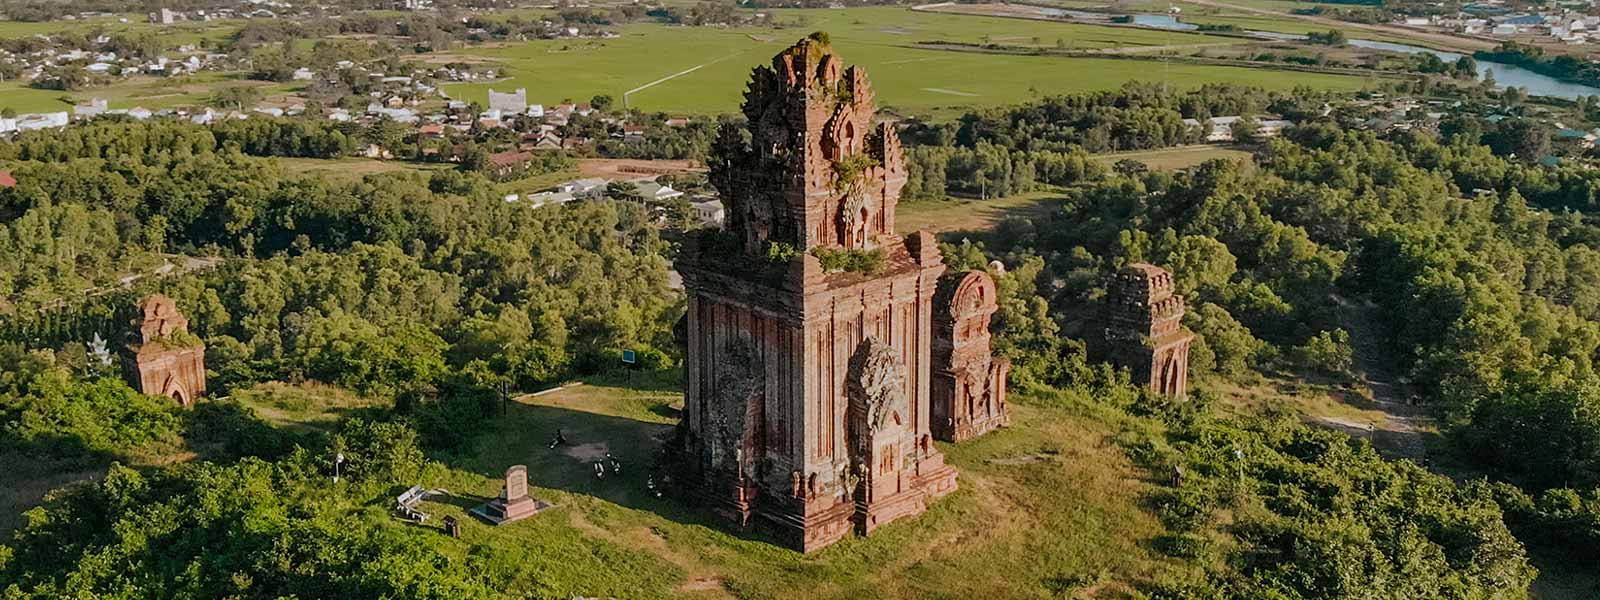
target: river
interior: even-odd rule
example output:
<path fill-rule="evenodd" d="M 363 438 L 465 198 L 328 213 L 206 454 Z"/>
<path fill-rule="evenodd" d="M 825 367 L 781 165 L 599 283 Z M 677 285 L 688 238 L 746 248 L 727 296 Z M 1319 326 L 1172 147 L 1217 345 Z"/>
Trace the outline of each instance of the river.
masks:
<path fill-rule="evenodd" d="M 1600 96 L 1600 88 L 1562 81 L 1518 66 L 1482 60 L 1476 60 L 1479 79 L 1492 75 L 1497 87 L 1513 86 L 1525 89 L 1531 95 L 1573 99 L 1579 96 Z M 1348 45 L 1364 48 L 1409 54 L 1430 53 L 1451 64 L 1465 55 L 1411 45 L 1360 39 L 1349 39 Z M 1186 32 L 1199 30 L 1198 25 L 1182 22 L 1176 14 L 1135 14 L 1130 16 L 1132 24 L 1152 28 Z M 1104 13 L 1041 7 L 1034 6 L 1034 10 L 1041 14 L 1059 18 L 1063 17 L 1081 21 L 1104 23 L 1116 15 Z M 1264 39 L 1294 41 L 1307 39 L 1305 35 L 1253 30 L 1246 30 L 1246 34 Z"/>
<path fill-rule="evenodd" d="M 1479 80 L 1491 74 L 1498 87 L 1512 86 L 1523 88 L 1531 95 L 1573 99 L 1579 96 L 1589 96 L 1600 95 L 1600 88 L 1562 81 L 1518 66 L 1482 60 L 1476 61 Z M 1430 53 L 1451 64 L 1465 55 L 1411 45 L 1360 39 L 1349 39 L 1348 45 L 1364 48 L 1409 54 Z M 1134 16 L 1134 23 L 1148 27 L 1181 31 L 1191 31 L 1197 29 L 1196 25 L 1181 22 L 1174 15 L 1146 14 Z M 1260 38 L 1283 40 L 1303 40 L 1307 36 L 1254 30 L 1244 32 Z"/>
<path fill-rule="evenodd" d="M 1526 89 L 1530 95 L 1574 99 L 1579 96 L 1589 96 L 1600 95 L 1600 88 L 1562 81 L 1518 66 L 1477 59 L 1476 64 L 1480 80 L 1490 74 L 1498 87 L 1513 86 Z M 1351 46 L 1409 54 L 1431 53 L 1449 64 L 1466 55 L 1403 44 L 1366 40 L 1353 39 L 1348 41 Z"/>

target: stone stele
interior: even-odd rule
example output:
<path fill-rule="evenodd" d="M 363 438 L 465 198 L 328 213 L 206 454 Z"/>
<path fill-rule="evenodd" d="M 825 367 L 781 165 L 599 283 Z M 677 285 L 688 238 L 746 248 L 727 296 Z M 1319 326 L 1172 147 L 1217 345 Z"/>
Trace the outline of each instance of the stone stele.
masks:
<path fill-rule="evenodd" d="M 174 301 L 167 296 L 156 294 L 148 297 L 139 304 L 139 313 L 131 323 L 136 331 L 136 341 L 128 345 L 124 354 L 124 368 L 131 385 L 144 394 L 171 397 L 186 407 L 206 391 L 206 374 L 204 364 L 204 345 L 187 334 L 188 319 L 178 311 Z"/>
<path fill-rule="evenodd" d="M 494 525 L 500 525 L 529 517 L 551 507 L 548 503 L 537 501 L 528 496 L 527 469 L 525 465 L 514 465 L 505 471 L 505 481 L 501 494 L 496 498 L 471 510 L 472 514 Z"/>
<path fill-rule="evenodd" d="M 689 297 L 685 342 L 687 388 L 680 442 L 675 447 L 689 489 L 738 526 L 760 526 L 789 547 L 813 551 L 854 532 L 864 535 L 894 520 L 922 513 L 931 501 L 956 489 L 956 473 L 932 443 L 930 397 L 935 292 L 945 266 L 932 234 L 897 235 L 894 226 L 897 201 L 907 175 L 895 127 L 875 119 L 874 93 L 862 68 L 846 67 L 821 34 L 812 34 L 753 71 L 743 105 L 748 131 L 725 125 L 716 141 L 709 176 L 728 209 L 726 229 L 689 237 L 678 264 Z M 817 255 L 864 257 L 875 253 L 877 268 L 828 271 Z"/>

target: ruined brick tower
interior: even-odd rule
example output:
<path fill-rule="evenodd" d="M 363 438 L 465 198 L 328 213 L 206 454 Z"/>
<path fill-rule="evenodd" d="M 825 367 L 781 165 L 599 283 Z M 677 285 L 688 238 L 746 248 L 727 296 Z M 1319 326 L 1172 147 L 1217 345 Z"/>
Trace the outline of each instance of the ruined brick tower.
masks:
<path fill-rule="evenodd" d="M 932 433 L 940 440 L 958 442 L 976 437 L 1009 423 L 1006 411 L 1006 381 L 1010 368 L 1009 360 L 993 357 L 991 350 L 990 319 L 997 310 L 995 282 L 982 270 L 947 275 L 942 278 L 935 296 L 935 307 L 931 412 Z"/>
<path fill-rule="evenodd" d="M 845 68 L 821 34 L 813 34 L 753 71 L 743 107 L 749 131 L 725 127 L 718 137 L 710 174 L 728 209 L 727 230 L 690 239 L 678 263 L 688 294 L 686 349 L 687 386 L 680 451 L 689 482 L 712 507 L 741 525 L 763 525 L 794 549 L 813 551 L 854 532 L 866 534 L 890 521 L 924 511 L 929 501 L 956 489 L 956 472 L 933 445 L 930 427 L 930 356 L 935 288 L 945 266 L 931 234 L 920 232 L 907 238 L 894 234 L 894 211 L 905 177 L 903 156 L 891 125 L 874 123 L 874 95 L 861 68 Z M 817 256 L 865 258 L 870 268 L 826 270 Z"/>
<path fill-rule="evenodd" d="M 1112 301 L 1106 334 L 1113 361 L 1131 371 L 1134 383 L 1148 386 L 1153 392 L 1176 398 L 1184 398 L 1187 394 L 1187 374 L 1189 345 L 1194 336 L 1180 324 L 1186 307 L 1183 296 L 1174 294 L 1173 276 L 1163 268 L 1144 263 L 1135 263 L 1124 268 L 1115 275 L 1110 292 Z"/>
<path fill-rule="evenodd" d="M 187 333 L 188 319 L 178 311 L 174 300 L 164 295 L 156 294 L 146 298 L 139 306 L 139 314 L 133 321 L 137 337 L 135 341 L 128 345 L 124 357 L 125 370 L 131 385 L 143 394 L 171 397 L 186 407 L 206 391 L 206 374 L 204 366 L 204 346 Z"/>

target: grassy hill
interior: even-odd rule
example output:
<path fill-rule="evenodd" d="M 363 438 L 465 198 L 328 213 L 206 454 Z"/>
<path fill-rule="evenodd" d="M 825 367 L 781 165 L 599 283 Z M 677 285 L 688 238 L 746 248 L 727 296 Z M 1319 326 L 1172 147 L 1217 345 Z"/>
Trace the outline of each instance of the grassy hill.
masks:
<path fill-rule="evenodd" d="M 971 597 L 987 591 L 1007 590 L 1007 597 L 1056 597 L 1068 589 L 1127 590 L 1132 582 L 1178 574 L 1194 567 L 1152 551 L 1149 541 L 1164 531 L 1158 519 L 1140 507 L 1140 499 L 1156 489 L 1145 470 L 1132 465 L 1113 440 L 1119 428 L 1141 426 L 1094 407 L 1054 404 L 1024 397 L 1013 403 L 1014 426 L 969 443 L 940 446 L 960 471 L 960 491 L 936 503 L 927 514 L 889 526 L 870 538 L 852 538 L 809 556 L 733 533 L 672 494 L 657 499 L 645 486 L 659 438 L 669 433 L 682 403 L 677 371 L 630 382 L 617 378 L 516 400 L 502 417 L 492 419 L 478 437 L 454 452 L 435 456 L 441 465 L 416 483 L 453 492 L 448 500 L 423 502 L 422 509 L 435 517 L 424 527 L 390 518 L 385 506 L 363 507 L 359 513 L 377 527 L 434 530 L 447 514 L 466 522 L 460 541 L 436 532 L 422 538 L 448 556 L 489 560 L 509 587 L 547 595 L 784 598 L 801 588 L 817 598 L 884 597 Z M 493 528 L 468 516 L 465 510 L 499 493 L 503 471 L 512 464 L 527 464 L 531 495 L 558 506 L 531 519 Z M 326 414 L 312 409 L 288 419 L 278 405 L 251 397 L 259 412 L 272 412 L 281 426 L 323 422 Z M 591 465 L 609 452 L 623 461 L 623 472 L 597 479 Z M 552 450 L 546 445 L 560 427 L 571 443 Z"/>

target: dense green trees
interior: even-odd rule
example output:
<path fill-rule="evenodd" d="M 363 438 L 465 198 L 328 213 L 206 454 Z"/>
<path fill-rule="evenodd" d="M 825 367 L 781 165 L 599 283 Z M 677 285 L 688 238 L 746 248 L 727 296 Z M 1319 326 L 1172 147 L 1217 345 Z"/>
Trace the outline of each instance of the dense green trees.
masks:
<path fill-rule="evenodd" d="M 1305 426 L 1289 416 L 1228 420 L 1209 419 L 1201 397 L 1198 406 L 1172 407 L 1147 404 L 1132 410 L 1152 413 L 1168 424 L 1164 437 L 1127 440 L 1131 451 L 1149 464 L 1181 469 L 1182 479 L 1153 499 L 1156 514 L 1172 532 L 1157 542 L 1169 555 L 1208 558 L 1220 550 L 1206 534 L 1226 514 L 1237 547 L 1229 551 L 1227 566 L 1208 570 L 1203 580 L 1160 583 L 1151 595 L 1155 598 L 1346 598 L 1387 597 L 1424 598 L 1524 598 L 1535 574 L 1521 545 L 1508 528 L 1494 487 L 1482 482 L 1458 485 L 1411 462 L 1387 462 L 1368 444 L 1343 433 Z"/>
<path fill-rule="evenodd" d="M 169 399 L 148 397 L 137 393 L 117 378 L 81 379 L 63 367 L 39 365 L 31 368 L 21 362 L 30 359 L 19 356 L 7 356 L 11 363 L 8 368 L 27 379 L 0 393 L 0 448 L 35 458 L 57 458 L 75 460 L 154 453 L 177 445 L 182 423 L 174 405 Z"/>
<path fill-rule="evenodd" d="M 1311 116 L 1313 107 L 1319 108 L 1325 95 L 1305 88 L 1284 94 L 1248 87 L 1212 83 L 1182 94 L 1167 94 L 1159 84 L 1130 83 L 1115 91 L 1054 96 L 1015 106 L 982 110 L 963 115 L 957 123 L 913 123 L 902 135 L 913 144 L 974 147 L 982 140 L 1011 150 L 1070 152 L 1080 149 L 1090 152 L 1149 149 L 1201 141 L 1201 132 L 1182 123 L 1183 118 L 1205 119 L 1214 116 L 1253 115 L 1271 111 L 1295 120 Z"/>
<path fill-rule="evenodd" d="M 146 473 L 115 465 L 93 491 L 71 494 L 41 511 L 0 558 L 0 580 L 10 586 L 0 592 L 23 599 L 73 595 L 173 596 L 262 598 L 339 596 L 445 598 L 488 597 L 492 590 L 483 573 L 467 568 L 420 541 L 432 532 L 375 528 L 352 509 L 396 484 L 411 482 L 426 466 L 414 432 L 403 425 L 352 420 L 331 441 L 346 457 L 344 485 L 328 486 L 333 466 L 329 457 L 302 450 L 276 463 L 252 458 L 226 465 L 201 462 Z"/>
<path fill-rule="evenodd" d="M 25 313 L 161 263 L 160 253 L 215 254 L 232 260 L 227 268 L 163 283 L 184 308 L 217 359 L 221 386 L 280 378 L 314 378 L 382 396 L 435 388 L 453 370 L 515 348 L 515 356 L 489 365 L 527 385 L 548 382 L 575 366 L 592 367 L 605 349 L 667 347 L 679 302 L 666 289 L 666 246 L 641 207 L 625 203 L 595 203 L 543 210 L 501 201 L 486 179 L 456 172 L 375 175 L 351 182 L 299 177 L 234 149 L 281 155 L 343 146 L 339 129 L 304 129 L 301 122 L 253 119 L 211 129 L 168 123 L 103 123 L 63 130 L 57 137 L 27 135 L 0 147 L 0 155 L 17 159 L 18 186 L 0 192 L 0 292 L 13 313 Z M 533 324 L 494 339 L 475 335 L 462 322 L 480 317 Z M 473 351 L 451 351 L 456 340 L 467 340 Z"/>

